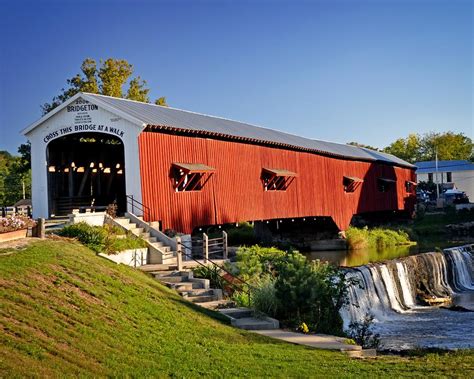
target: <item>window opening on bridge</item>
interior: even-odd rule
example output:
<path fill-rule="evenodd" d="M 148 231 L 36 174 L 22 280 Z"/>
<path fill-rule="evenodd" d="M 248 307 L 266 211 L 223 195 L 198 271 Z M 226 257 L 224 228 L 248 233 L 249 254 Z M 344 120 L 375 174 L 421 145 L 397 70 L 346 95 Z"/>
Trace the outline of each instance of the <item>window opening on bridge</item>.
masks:
<path fill-rule="evenodd" d="M 356 177 L 348 176 L 343 176 L 343 183 L 344 191 L 348 193 L 354 192 L 361 184 L 364 180 L 360 178 Z"/>
<path fill-rule="evenodd" d="M 215 169 L 206 165 L 199 163 L 172 163 L 171 176 L 173 182 L 173 186 L 176 192 L 180 192 L 201 191 L 209 179 L 215 171 Z"/>
<path fill-rule="evenodd" d="M 387 178 L 379 177 L 377 180 L 377 188 L 379 192 L 387 192 L 391 190 L 395 186 L 396 180 Z"/>
<path fill-rule="evenodd" d="M 412 181 L 405 181 L 405 188 L 407 193 L 413 193 L 417 185 L 417 183 Z"/>
<path fill-rule="evenodd" d="M 261 178 L 263 185 L 265 191 L 285 191 L 291 184 L 297 176 L 297 173 L 284 169 L 263 168 Z"/>

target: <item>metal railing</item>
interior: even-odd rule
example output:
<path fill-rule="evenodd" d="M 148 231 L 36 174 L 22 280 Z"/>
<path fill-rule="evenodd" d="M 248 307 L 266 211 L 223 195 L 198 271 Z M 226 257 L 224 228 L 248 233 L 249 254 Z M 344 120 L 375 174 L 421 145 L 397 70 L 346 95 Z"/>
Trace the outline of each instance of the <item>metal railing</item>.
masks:
<path fill-rule="evenodd" d="M 191 259 L 199 264 L 199 265 L 207 268 L 209 263 L 215 268 L 221 270 L 232 277 L 232 281 L 221 275 L 220 278 L 225 281 L 228 285 L 234 289 L 244 293 L 248 296 L 248 302 L 250 307 L 251 301 L 251 291 L 254 289 L 252 285 L 239 277 L 234 275 L 224 267 L 219 265 L 219 264 L 208 257 L 202 262 L 195 258 L 192 253 L 190 254 L 184 252 L 183 246 L 188 249 L 192 252 L 192 244 L 187 244 L 184 242 L 182 242 L 180 237 L 176 237 L 177 247 L 177 267 L 180 272 L 183 268 L 183 264 L 182 257 L 183 255 Z M 241 283 L 240 285 L 235 283 L 234 280 L 235 280 Z"/>
<path fill-rule="evenodd" d="M 222 253 L 223 259 L 227 259 L 228 255 L 227 242 L 228 239 L 227 234 L 224 230 L 222 233 L 222 237 L 219 237 L 210 239 L 206 233 L 203 233 L 203 238 L 192 238 L 192 247 L 191 251 L 194 256 L 202 254 L 203 260 L 206 262 L 209 258 L 210 255 L 217 256 L 215 255 Z"/>
<path fill-rule="evenodd" d="M 152 217 L 151 208 L 147 206 L 135 199 L 134 199 L 133 195 L 126 195 L 127 206 L 128 205 L 132 206 L 131 207 L 131 213 L 138 216 L 140 216 L 135 213 L 135 211 L 141 212 L 142 213 L 143 221 L 147 223 L 150 227 L 151 225 Z"/>
<path fill-rule="evenodd" d="M 143 254 L 143 252 L 137 253 L 137 250 L 141 250 L 139 249 L 135 249 L 132 254 L 132 257 L 128 265 L 131 266 L 133 266 L 135 268 L 142 266 L 146 260 L 146 259 Z"/>

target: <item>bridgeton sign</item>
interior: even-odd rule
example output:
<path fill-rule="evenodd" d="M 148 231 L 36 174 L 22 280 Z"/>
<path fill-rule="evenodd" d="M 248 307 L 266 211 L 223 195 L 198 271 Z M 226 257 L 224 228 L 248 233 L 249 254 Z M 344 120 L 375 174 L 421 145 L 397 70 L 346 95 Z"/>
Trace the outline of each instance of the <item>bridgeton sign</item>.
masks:
<path fill-rule="evenodd" d="M 109 134 L 123 138 L 125 133 L 122 129 L 106 125 L 93 123 L 93 118 L 90 112 L 98 111 L 98 106 L 82 99 L 78 99 L 76 102 L 66 107 L 66 111 L 73 114 L 73 125 L 64 127 L 49 133 L 43 138 L 43 142 L 47 143 L 56 138 L 64 136 L 71 133 L 86 132 L 99 132 Z"/>

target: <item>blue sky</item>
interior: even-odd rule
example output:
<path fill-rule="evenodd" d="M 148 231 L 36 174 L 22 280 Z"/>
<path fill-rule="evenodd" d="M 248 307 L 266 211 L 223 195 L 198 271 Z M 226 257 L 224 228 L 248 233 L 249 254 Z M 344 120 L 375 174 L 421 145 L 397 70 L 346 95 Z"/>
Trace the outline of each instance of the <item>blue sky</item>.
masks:
<path fill-rule="evenodd" d="M 124 58 L 134 65 L 135 73 L 148 81 L 152 99 L 164 95 L 173 107 L 234 119 L 314 138 L 344 143 L 354 141 L 380 147 L 408 134 L 452 130 L 473 137 L 473 2 L 467 0 L 425 1 L 297 1 L 85 1 L 0 1 L 0 55 L 0 150 L 14 151 L 25 140 L 18 132 L 41 116 L 40 104 L 51 100 L 66 84 L 66 80 L 77 73 L 84 58 Z"/>

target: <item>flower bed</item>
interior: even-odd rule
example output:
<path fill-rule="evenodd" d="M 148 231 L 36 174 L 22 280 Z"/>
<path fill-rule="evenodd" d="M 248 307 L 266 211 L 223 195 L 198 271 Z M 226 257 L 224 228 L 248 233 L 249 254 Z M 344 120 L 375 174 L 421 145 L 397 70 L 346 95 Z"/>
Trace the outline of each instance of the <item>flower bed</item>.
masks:
<path fill-rule="evenodd" d="M 25 238 L 29 227 L 32 227 L 36 225 L 35 221 L 25 216 L 17 215 L 12 215 L 14 216 L 0 217 L 0 242 L 9 241 L 14 240 L 20 238 Z"/>
<path fill-rule="evenodd" d="M 0 217 L 0 234 L 14 231 L 24 229 L 26 229 L 31 226 L 35 225 L 35 221 L 25 216 L 17 215 L 12 215 L 14 216 Z"/>
<path fill-rule="evenodd" d="M 16 230 L 8 232 L 4 232 L 0 233 L 0 242 L 4 242 L 18 239 L 23 238 L 25 238 L 27 235 L 27 229 L 19 229 L 21 230 Z"/>
<path fill-rule="evenodd" d="M 35 225 L 35 221 L 25 216 L 17 215 L 12 215 L 14 216 L 0 217 L 0 242 L 12 240 L 26 237 L 27 233 L 28 227 L 32 227 Z"/>

